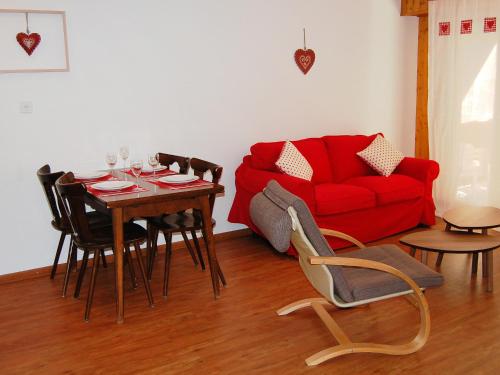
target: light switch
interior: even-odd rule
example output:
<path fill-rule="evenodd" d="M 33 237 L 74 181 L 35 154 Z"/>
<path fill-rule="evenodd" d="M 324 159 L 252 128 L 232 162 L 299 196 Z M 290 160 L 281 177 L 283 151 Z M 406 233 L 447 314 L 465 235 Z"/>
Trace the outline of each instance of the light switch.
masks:
<path fill-rule="evenodd" d="M 33 103 L 30 101 L 24 101 L 20 103 L 20 113 L 27 114 L 31 114 L 33 111 Z"/>

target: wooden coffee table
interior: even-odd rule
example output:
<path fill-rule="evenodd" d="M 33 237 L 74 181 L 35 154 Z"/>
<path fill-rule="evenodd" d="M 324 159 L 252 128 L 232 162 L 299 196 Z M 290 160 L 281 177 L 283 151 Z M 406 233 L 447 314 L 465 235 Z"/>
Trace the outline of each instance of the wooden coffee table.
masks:
<path fill-rule="evenodd" d="M 448 211 L 442 216 L 446 224 L 446 231 L 454 230 L 452 229 L 465 230 L 472 234 L 475 230 L 480 230 L 482 234 L 488 234 L 488 229 L 500 227 L 500 209 L 493 207 L 485 207 L 463 206 Z M 477 273 L 478 259 L 478 253 L 473 253 L 472 272 L 473 274 Z M 482 262 L 483 276 L 485 276 L 486 270 L 486 256 L 483 252 Z M 443 253 L 440 253 L 436 262 L 436 266 L 440 266 L 443 258 Z"/>
<path fill-rule="evenodd" d="M 431 230 L 408 234 L 399 240 L 401 243 L 410 247 L 412 256 L 414 256 L 417 249 L 422 251 L 422 263 L 427 263 L 427 251 L 436 252 L 440 254 L 449 253 L 454 253 L 463 254 L 468 253 L 475 254 L 482 253 L 486 255 L 483 258 L 486 264 L 485 271 L 482 276 L 487 277 L 487 292 L 493 291 L 493 250 L 500 248 L 500 237 L 466 232 Z"/>

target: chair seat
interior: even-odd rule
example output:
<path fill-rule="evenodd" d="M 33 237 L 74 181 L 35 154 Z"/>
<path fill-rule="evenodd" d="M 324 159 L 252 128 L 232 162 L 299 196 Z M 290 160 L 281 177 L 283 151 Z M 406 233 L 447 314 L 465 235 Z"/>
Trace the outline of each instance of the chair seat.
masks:
<path fill-rule="evenodd" d="M 90 243 L 77 243 L 77 245 L 84 247 L 96 247 L 109 248 L 113 247 L 114 242 L 113 237 L 113 230 L 112 226 L 101 226 L 91 227 L 91 232 L 94 237 L 94 241 Z M 133 223 L 124 223 L 123 231 L 124 237 L 124 243 L 129 244 L 137 241 L 144 242 L 147 237 L 147 231 L 141 226 L 137 224 Z"/>
<path fill-rule="evenodd" d="M 111 225 L 112 221 L 110 216 L 97 211 L 87 212 L 88 221 L 90 226 L 102 226 Z M 70 233 L 71 229 L 69 225 L 57 224 L 53 219 L 50 224 L 57 230 L 63 232 Z"/>
<path fill-rule="evenodd" d="M 344 257 L 377 261 L 391 266 L 399 270 L 414 280 L 420 288 L 424 288 L 442 285 L 444 279 L 442 275 L 432 270 L 420 262 L 403 251 L 397 245 L 380 245 L 366 248 L 343 254 Z M 387 273 L 375 270 L 350 267 L 343 267 L 343 272 L 351 291 L 355 301 L 376 298 L 386 295 L 410 290 L 410 286 L 400 279 Z"/>
<path fill-rule="evenodd" d="M 148 219 L 149 223 L 156 227 L 156 228 L 166 232 L 170 231 L 174 232 L 182 230 L 183 231 L 198 230 L 202 229 L 203 226 L 201 217 L 193 215 L 192 213 L 186 212 L 182 212 L 184 213 L 169 214 Z M 212 226 L 215 226 L 216 222 L 212 217 Z"/>

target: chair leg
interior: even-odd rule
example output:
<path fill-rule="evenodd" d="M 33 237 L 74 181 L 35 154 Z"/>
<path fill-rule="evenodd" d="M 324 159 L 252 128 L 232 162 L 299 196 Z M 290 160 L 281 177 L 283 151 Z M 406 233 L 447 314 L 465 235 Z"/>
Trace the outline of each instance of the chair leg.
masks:
<path fill-rule="evenodd" d="M 125 244 L 125 258 L 127 261 L 127 263 L 129 270 L 131 278 L 132 284 L 133 289 L 136 289 L 138 285 L 137 283 L 137 279 L 135 274 L 135 270 L 133 265 L 132 258 L 130 250 L 130 244 Z"/>
<path fill-rule="evenodd" d="M 148 282 L 146 271 L 144 267 L 142 255 L 142 251 L 138 242 L 135 242 L 134 245 L 136 256 L 137 261 L 146 291 L 150 307 L 154 307 L 154 303 L 149 281 Z"/>
<path fill-rule="evenodd" d="M 60 237 L 59 241 L 54 260 L 53 265 L 51 270 L 50 279 L 54 279 L 59 261 L 61 251 L 66 237 L 66 233 L 62 231 Z M 69 251 L 71 250 L 70 248 Z"/>
<path fill-rule="evenodd" d="M 151 262 L 152 254 L 152 244 L 153 228 L 150 222 L 148 220 L 147 225 L 147 232 L 146 253 L 146 263 L 148 275 L 148 279 L 149 277 L 149 271 Z"/>
<path fill-rule="evenodd" d="M 185 232 L 186 231 L 181 231 L 181 234 L 183 238 L 185 244 L 195 265 L 196 266 L 198 265 L 198 261 L 195 254 L 190 242 Z"/>
<path fill-rule="evenodd" d="M 82 283 L 87 266 L 89 254 L 89 250 L 85 249 L 84 251 L 84 255 L 82 261 L 82 262 L 78 276 L 77 282 L 74 294 L 74 298 L 79 298 Z"/>
<path fill-rule="evenodd" d="M 164 268 L 164 274 L 163 295 L 165 297 L 167 297 L 170 270 L 172 251 L 171 246 L 172 248 L 172 233 L 169 232 L 167 233 L 164 232 L 164 235 L 166 243 L 165 261 Z"/>
<path fill-rule="evenodd" d="M 370 343 L 354 343 L 350 339 L 325 309 L 322 305 L 329 304 L 326 299 L 320 298 L 313 298 L 298 301 L 284 307 L 277 311 L 278 315 L 286 315 L 292 312 L 305 307 L 311 306 L 322 321 L 330 333 L 337 341 L 338 345 L 323 350 L 313 355 L 306 359 L 306 364 L 309 366 L 317 365 L 329 359 L 335 358 L 346 354 L 357 353 L 374 353 L 396 355 L 402 355 L 414 353 L 424 346 L 428 338 L 430 331 L 430 316 L 428 306 L 424 296 L 419 294 L 415 294 L 415 300 L 418 306 L 420 317 L 420 327 L 418 333 L 409 343 L 393 345 Z"/>
<path fill-rule="evenodd" d="M 101 257 L 103 265 L 103 268 L 107 268 L 107 263 L 106 258 L 105 251 L 103 248 L 101 251 Z"/>
<path fill-rule="evenodd" d="M 62 297 L 66 297 L 67 289 L 71 272 L 71 270 L 73 266 L 73 253 L 78 251 L 77 250 L 76 246 L 73 241 L 74 240 L 71 240 L 67 258 L 66 269 L 63 284 Z"/>
<path fill-rule="evenodd" d="M 153 271 L 155 257 L 156 257 L 158 250 L 157 241 L 158 243 L 159 230 L 155 228 L 153 228 L 152 233 L 151 254 L 149 267 L 148 274 L 148 279 L 151 280 Z"/>
<path fill-rule="evenodd" d="M 79 271 L 78 270 L 78 266 L 77 251 L 75 251 L 72 256 L 72 266 L 70 270 L 70 272 L 73 268 L 73 267 L 75 268 L 75 272 Z"/>
<path fill-rule="evenodd" d="M 202 269 L 203 270 L 205 270 L 205 263 L 202 254 L 198 238 L 195 230 L 191 230 L 191 235 L 193 239 L 194 244 L 199 258 Z"/>
<path fill-rule="evenodd" d="M 89 289 L 86 306 L 84 317 L 84 320 L 88 322 L 94 294 L 96 278 L 99 266 L 100 261 L 99 260 L 102 254 L 100 250 L 96 249 L 93 253 L 93 265 L 91 279 Z"/>

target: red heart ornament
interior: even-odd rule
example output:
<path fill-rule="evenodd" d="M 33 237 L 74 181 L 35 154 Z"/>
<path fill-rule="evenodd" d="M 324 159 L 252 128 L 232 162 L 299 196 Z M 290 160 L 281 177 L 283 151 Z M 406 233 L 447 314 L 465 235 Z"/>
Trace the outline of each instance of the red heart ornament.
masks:
<path fill-rule="evenodd" d="M 16 37 L 17 41 L 30 57 L 34 51 L 37 47 L 41 41 L 41 36 L 37 33 L 32 33 L 28 34 L 24 33 L 18 33 Z"/>
<path fill-rule="evenodd" d="M 306 50 L 302 49 L 298 49 L 295 53 L 294 55 L 295 61 L 300 70 L 304 73 L 302 74 L 307 74 L 313 65 L 315 61 L 315 54 L 313 50 L 309 49 Z"/>

